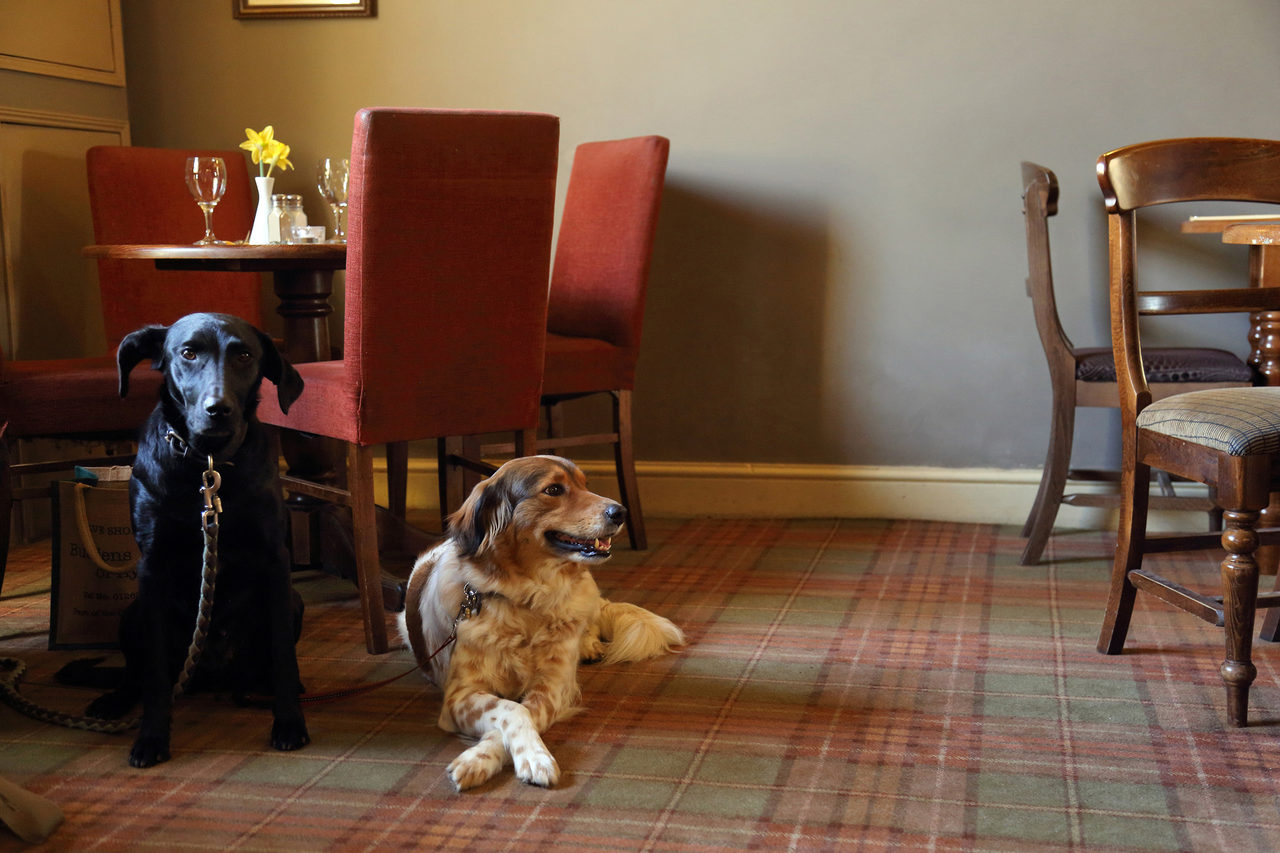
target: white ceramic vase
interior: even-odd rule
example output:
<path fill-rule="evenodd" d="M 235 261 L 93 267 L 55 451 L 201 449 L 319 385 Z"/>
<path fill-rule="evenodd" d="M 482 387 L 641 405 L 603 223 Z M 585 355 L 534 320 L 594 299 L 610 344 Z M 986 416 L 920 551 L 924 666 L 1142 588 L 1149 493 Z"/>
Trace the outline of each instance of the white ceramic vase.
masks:
<path fill-rule="evenodd" d="M 271 227 L 274 223 L 278 230 L 278 223 L 273 222 L 271 214 L 274 177 L 254 177 L 258 195 L 257 204 L 252 229 L 246 242 L 250 244 L 266 244 L 279 242 L 278 232 L 273 238 Z"/>

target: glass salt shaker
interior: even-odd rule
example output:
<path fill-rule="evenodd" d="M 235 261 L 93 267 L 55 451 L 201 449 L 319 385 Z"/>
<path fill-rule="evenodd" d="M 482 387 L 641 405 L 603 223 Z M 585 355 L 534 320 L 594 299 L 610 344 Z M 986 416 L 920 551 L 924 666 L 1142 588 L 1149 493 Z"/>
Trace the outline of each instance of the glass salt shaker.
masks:
<path fill-rule="evenodd" d="M 295 229 L 306 229 L 308 221 L 302 206 L 302 196 L 298 194 L 273 194 L 272 199 L 272 217 L 278 228 L 278 238 L 273 242 L 286 243 L 294 243 L 300 240 L 294 235 L 298 233 Z"/>

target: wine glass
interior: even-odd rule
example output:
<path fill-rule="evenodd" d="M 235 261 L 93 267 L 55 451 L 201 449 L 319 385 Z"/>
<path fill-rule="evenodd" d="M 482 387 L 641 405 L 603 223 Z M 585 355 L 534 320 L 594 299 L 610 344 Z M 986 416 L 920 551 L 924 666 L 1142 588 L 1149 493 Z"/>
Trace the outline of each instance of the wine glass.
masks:
<path fill-rule="evenodd" d="M 205 232 L 203 238 L 197 241 L 194 245 L 215 245 L 223 243 L 215 237 L 212 227 L 212 211 L 225 193 L 227 178 L 227 170 L 224 160 L 220 157 L 198 157 L 187 157 L 185 176 L 187 188 L 203 212 L 205 221 Z"/>
<path fill-rule="evenodd" d="M 347 158 L 324 158 L 319 161 L 317 169 L 317 186 L 320 193 L 329 206 L 334 220 L 334 229 L 330 243 L 346 243 L 345 221 L 347 205 L 349 162 Z"/>

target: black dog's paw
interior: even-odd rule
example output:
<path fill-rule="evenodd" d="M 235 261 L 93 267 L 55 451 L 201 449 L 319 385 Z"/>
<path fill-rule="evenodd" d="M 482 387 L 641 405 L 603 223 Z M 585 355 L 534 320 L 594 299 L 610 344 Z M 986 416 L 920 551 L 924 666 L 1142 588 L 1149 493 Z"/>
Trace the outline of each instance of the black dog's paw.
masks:
<path fill-rule="evenodd" d="M 86 716 L 103 720 L 118 720 L 125 716 L 137 703 L 137 697 L 131 693 L 120 691 L 114 691 L 105 694 L 92 701 L 87 707 Z"/>
<path fill-rule="evenodd" d="M 299 749 L 310 743 L 310 739 L 305 723 L 301 720 L 276 720 L 273 724 L 271 735 L 271 747 L 281 751 L 291 751 Z"/>
<path fill-rule="evenodd" d="M 104 657 L 77 659 L 63 666 L 54 675 L 55 680 L 60 684 L 79 687 L 87 686 L 92 687 L 102 686 L 109 687 L 119 686 L 114 684 L 102 685 L 97 666 L 107 658 Z"/>
<path fill-rule="evenodd" d="M 168 735 L 153 735 L 141 734 L 136 740 L 130 752 L 129 761 L 130 766 L 137 768 L 147 768 L 170 759 L 169 740 Z"/>

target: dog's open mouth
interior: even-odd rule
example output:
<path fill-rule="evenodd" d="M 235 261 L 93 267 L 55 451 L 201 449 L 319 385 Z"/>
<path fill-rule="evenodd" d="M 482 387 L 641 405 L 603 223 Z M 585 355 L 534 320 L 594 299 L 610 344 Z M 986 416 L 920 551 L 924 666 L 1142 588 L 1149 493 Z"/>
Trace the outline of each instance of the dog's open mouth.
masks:
<path fill-rule="evenodd" d="M 557 531 L 549 531 L 546 535 L 547 540 L 557 548 L 575 553 L 586 558 L 605 558 L 609 556 L 612 542 L 612 537 L 587 539 L 579 539 Z"/>

